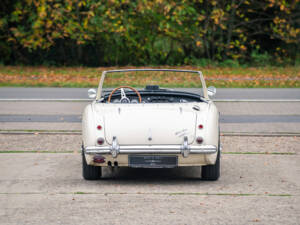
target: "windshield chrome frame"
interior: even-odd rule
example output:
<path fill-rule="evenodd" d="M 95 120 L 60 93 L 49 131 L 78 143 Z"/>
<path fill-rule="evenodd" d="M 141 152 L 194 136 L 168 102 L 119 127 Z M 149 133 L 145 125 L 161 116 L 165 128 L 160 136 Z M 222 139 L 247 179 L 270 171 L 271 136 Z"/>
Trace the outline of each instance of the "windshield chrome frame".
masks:
<path fill-rule="evenodd" d="M 209 98 L 205 81 L 203 75 L 201 71 L 186 70 L 168 69 L 150 69 L 147 68 L 143 69 L 127 69 L 115 70 L 103 71 L 99 83 L 97 92 L 96 101 L 100 100 L 102 95 L 103 85 L 105 77 L 107 73 L 129 72 L 142 71 L 158 71 L 175 72 L 180 72 L 195 73 L 199 75 L 202 86 L 203 94 L 204 99 L 209 100 Z"/>

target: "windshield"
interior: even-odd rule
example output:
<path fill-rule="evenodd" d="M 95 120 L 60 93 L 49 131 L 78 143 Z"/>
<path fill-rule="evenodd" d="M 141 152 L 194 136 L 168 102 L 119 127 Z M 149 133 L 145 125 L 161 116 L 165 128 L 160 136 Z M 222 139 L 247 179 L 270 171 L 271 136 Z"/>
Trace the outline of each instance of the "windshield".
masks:
<path fill-rule="evenodd" d="M 110 72 L 106 74 L 103 84 L 103 92 L 108 92 L 117 87 L 122 86 L 130 86 L 138 89 L 139 90 L 143 90 L 146 86 L 153 85 L 159 86 L 159 88 L 172 89 L 178 91 L 186 91 L 196 93 L 202 95 L 202 85 L 199 74 L 195 72 L 191 73 L 186 71 L 184 72 L 162 71 L 133 71 L 127 72 Z"/>

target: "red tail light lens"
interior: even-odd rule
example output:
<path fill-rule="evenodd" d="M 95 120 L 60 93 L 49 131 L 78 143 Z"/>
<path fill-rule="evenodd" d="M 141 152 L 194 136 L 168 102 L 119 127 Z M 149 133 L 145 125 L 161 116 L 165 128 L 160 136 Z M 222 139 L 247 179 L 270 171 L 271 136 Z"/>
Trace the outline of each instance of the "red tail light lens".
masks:
<path fill-rule="evenodd" d="M 97 141 L 98 145 L 102 145 L 104 143 L 104 139 L 102 138 L 98 138 Z"/>
<path fill-rule="evenodd" d="M 101 130 L 102 128 L 101 124 L 100 126 L 99 124 L 97 127 L 98 130 Z"/>
<path fill-rule="evenodd" d="M 104 157 L 100 155 L 95 155 L 93 159 L 94 162 L 97 163 L 105 163 L 105 157 Z"/>
<path fill-rule="evenodd" d="M 202 144 L 203 142 L 203 138 L 201 137 L 197 137 L 196 141 L 198 144 Z"/>
<path fill-rule="evenodd" d="M 203 129 L 203 125 L 201 123 L 198 127 L 199 129 Z"/>

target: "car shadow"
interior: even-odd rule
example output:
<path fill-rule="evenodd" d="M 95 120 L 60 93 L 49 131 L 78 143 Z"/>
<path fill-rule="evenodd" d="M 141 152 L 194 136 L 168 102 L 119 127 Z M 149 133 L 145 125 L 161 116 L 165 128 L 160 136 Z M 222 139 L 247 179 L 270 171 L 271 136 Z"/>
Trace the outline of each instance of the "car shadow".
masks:
<path fill-rule="evenodd" d="M 201 167 L 191 167 L 171 168 L 173 169 L 165 168 L 164 169 L 158 168 L 149 169 L 147 168 L 134 168 L 120 167 L 113 169 L 106 168 L 102 168 L 102 176 L 101 180 L 107 180 L 111 181 L 112 180 L 125 181 L 131 183 L 130 181 L 136 183 L 137 181 L 143 183 L 143 182 L 160 183 L 173 181 L 178 182 L 183 181 L 181 182 L 192 181 L 197 182 L 201 181 Z"/>

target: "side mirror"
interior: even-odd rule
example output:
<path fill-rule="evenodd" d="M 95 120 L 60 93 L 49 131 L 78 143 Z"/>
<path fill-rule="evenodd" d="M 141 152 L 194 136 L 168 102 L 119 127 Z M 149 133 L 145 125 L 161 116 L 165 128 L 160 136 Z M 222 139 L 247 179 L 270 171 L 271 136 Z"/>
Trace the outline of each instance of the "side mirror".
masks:
<path fill-rule="evenodd" d="M 207 88 L 208 94 L 208 96 L 213 97 L 216 93 L 216 88 L 213 86 L 211 86 Z"/>
<path fill-rule="evenodd" d="M 89 89 L 88 92 L 88 97 L 91 99 L 95 99 L 96 97 L 96 90 L 94 89 Z"/>

